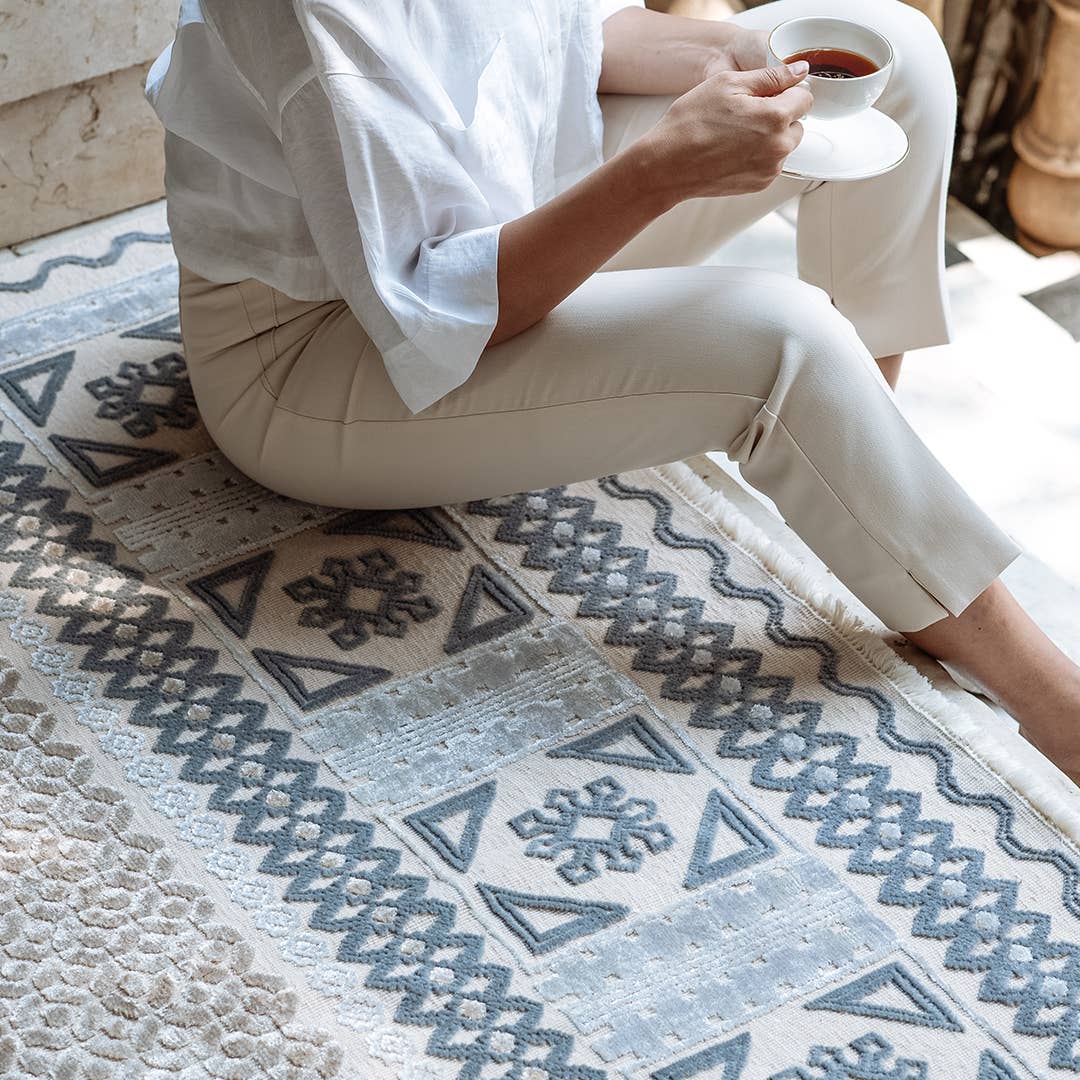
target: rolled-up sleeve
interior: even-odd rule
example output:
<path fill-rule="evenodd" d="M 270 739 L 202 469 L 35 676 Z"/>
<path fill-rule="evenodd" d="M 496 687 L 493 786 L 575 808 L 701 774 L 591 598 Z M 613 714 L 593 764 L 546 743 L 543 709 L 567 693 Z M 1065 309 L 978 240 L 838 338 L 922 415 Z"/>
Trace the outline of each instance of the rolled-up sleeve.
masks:
<path fill-rule="evenodd" d="M 421 411 L 463 383 L 473 371 L 498 319 L 497 263 L 500 222 L 476 182 L 432 124 L 416 111 L 402 86 L 394 80 L 331 72 L 311 80 L 291 96 L 281 113 L 282 146 L 311 234 L 329 273 L 354 314 L 381 353 L 388 375 L 402 400 L 413 413 Z"/>

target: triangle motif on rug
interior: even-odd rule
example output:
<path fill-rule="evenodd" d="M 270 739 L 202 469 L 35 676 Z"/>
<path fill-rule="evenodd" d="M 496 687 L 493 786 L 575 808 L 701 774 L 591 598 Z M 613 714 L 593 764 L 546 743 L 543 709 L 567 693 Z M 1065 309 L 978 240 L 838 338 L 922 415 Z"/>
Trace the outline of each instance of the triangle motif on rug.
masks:
<path fill-rule="evenodd" d="M 320 707 L 345 696 L 356 694 L 392 676 L 392 672 L 385 669 L 346 663 L 339 660 L 300 656 L 258 648 L 254 648 L 251 653 L 258 662 L 282 687 L 293 701 L 304 711 Z M 323 685 L 315 685 L 311 675 L 316 673 L 328 673 L 342 676 Z M 308 675 L 308 681 L 302 676 L 305 671 Z"/>
<path fill-rule="evenodd" d="M 22 413 L 40 427 L 45 426 L 55 405 L 57 397 L 65 382 L 74 362 L 75 352 L 69 350 L 52 357 L 48 357 L 24 366 L 6 371 L 0 377 L 0 386 Z"/>
<path fill-rule="evenodd" d="M 714 882 L 773 855 L 777 851 L 773 841 L 752 819 L 749 814 L 717 788 L 709 792 L 684 883 L 686 888 L 695 888 Z M 716 852 L 719 847 L 729 848 L 733 838 L 738 845 L 732 850 L 725 850 L 723 854 Z"/>
<path fill-rule="evenodd" d="M 751 1037 L 746 1031 L 733 1039 L 714 1045 L 681 1060 L 650 1073 L 650 1080 L 691 1080 L 707 1072 L 710 1080 L 740 1080 L 748 1055 Z M 717 1067 L 722 1071 L 716 1072 Z"/>
<path fill-rule="evenodd" d="M 927 1027 L 960 1032 L 965 1029 L 943 1002 L 928 990 L 898 962 L 892 962 L 807 1003 L 805 1007 L 809 1009 L 825 1009 L 837 1012 L 890 1020 Z M 874 1002 L 875 995 L 886 999 Z M 905 1003 L 898 1005 L 897 999 Z"/>
<path fill-rule="evenodd" d="M 431 510 L 423 509 L 403 510 L 359 510 L 350 512 L 331 521 L 324 529 L 324 533 L 330 535 L 369 535 L 420 543 L 456 551 L 462 550 L 462 543 L 439 520 Z"/>
<path fill-rule="evenodd" d="M 530 894 L 479 882 L 476 887 L 492 912 L 534 954 L 540 955 L 551 951 L 575 939 L 602 929 L 626 917 L 631 910 L 623 904 L 558 896 Z M 542 920 L 546 924 L 542 930 L 536 923 Z"/>
<path fill-rule="evenodd" d="M 532 619 L 534 613 L 530 604 L 505 579 L 483 564 L 473 566 L 443 650 L 451 655 L 472 646 L 490 641 L 524 625 Z M 481 618 L 481 608 L 486 602 L 493 604 L 501 613 L 485 618 Z"/>
<path fill-rule="evenodd" d="M 695 770 L 690 762 L 683 757 L 640 715 L 634 714 L 619 720 L 615 723 L 548 751 L 547 756 L 554 758 L 571 758 L 652 771 L 685 774 L 693 774 Z"/>
<path fill-rule="evenodd" d="M 178 459 L 174 452 L 142 447 L 101 442 L 89 439 L 53 434 L 49 439 L 57 449 L 79 472 L 89 482 L 96 487 L 104 487 L 121 480 L 129 479 L 170 463 Z"/>
<path fill-rule="evenodd" d="M 182 343 L 178 312 L 138 327 L 132 328 L 122 333 L 119 337 L 159 340 L 178 344 Z"/>
<path fill-rule="evenodd" d="M 403 820 L 452 868 L 463 873 L 468 870 L 478 849 L 483 825 L 496 793 L 496 781 L 492 780 L 466 791 L 458 793 L 432 806 L 426 807 L 406 816 Z"/>
<path fill-rule="evenodd" d="M 241 639 L 245 638 L 251 626 L 260 593 L 275 554 L 272 549 L 188 582 L 188 588 L 211 608 L 226 627 Z M 228 593 L 223 590 L 229 586 L 233 587 Z M 229 593 L 238 593 L 235 599 Z"/>
<path fill-rule="evenodd" d="M 1008 1066 L 1003 1060 L 990 1050 L 985 1050 L 980 1058 L 979 1069 L 976 1080 L 1020 1080 L 1013 1069 Z"/>

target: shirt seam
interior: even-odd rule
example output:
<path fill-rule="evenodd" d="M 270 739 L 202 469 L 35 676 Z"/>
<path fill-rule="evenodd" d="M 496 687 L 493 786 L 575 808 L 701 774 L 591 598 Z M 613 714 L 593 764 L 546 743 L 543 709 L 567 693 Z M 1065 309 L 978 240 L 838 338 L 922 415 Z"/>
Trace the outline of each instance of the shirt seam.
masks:
<path fill-rule="evenodd" d="M 320 71 L 316 69 L 301 83 L 291 91 L 281 104 L 279 108 L 279 115 L 283 114 L 286 108 L 299 93 L 314 82 L 321 85 L 321 79 L 336 76 L 344 76 L 371 81 L 380 81 L 394 83 L 400 83 L 399 79 L 388 76 L 378 76 L 352 71 L 341 71 L 337 70 L 325 71 Z"/>
<path fill-rule="evenodd" d="M 303 90 L 312 83 L 319 80 L 319 71 L 313 70 L 307 78 L 293 89 L 281 102 L 278 110 L 279 118 L 283 117 L 284 112 L 293 99 Z"/>

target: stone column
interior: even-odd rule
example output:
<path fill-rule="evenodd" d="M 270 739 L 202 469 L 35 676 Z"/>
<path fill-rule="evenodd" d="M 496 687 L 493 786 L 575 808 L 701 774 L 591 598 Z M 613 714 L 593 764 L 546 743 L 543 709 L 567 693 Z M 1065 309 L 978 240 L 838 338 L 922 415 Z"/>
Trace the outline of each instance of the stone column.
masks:
<path fill-rule="evenodd" d="M 1080 72 L 1080 0 L 1049 0 L 1056 17 L 1048 44 L 1044 76 L 1031 110 L 1013 132 L 1013 144 L 1019 158 L 1009 181 L 1008 207 L 1019 229 L 1021 243 L 1038 254 L 1050 250 L 1080 247 Z"/>
<path fill-rule="evenodd" d="M 0 246 L 6 246 L 160 197 L 163 192 L 162 130 L 141 92 L 149 63 L 169 41 L 174 29 L 177 0 L 0 0 Z"/>

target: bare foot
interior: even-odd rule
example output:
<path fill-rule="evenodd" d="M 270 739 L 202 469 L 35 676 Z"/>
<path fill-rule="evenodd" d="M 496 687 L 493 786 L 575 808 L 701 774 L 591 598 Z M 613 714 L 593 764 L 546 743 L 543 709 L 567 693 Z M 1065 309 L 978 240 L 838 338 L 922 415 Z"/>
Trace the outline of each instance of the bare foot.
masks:
<path fill-rule="evenodd" d="M 877 358 L 876 362 L 886 380 L 892 389 L 895 390 L 897 385 L 901 370 L 904 354 L 896 354 L 884 357 Z"/>
<path fill-rule="evenodd" d="M 1005 709 L 1019 723 L 1022 735 L 1080 787 L 1080 668 L 1051 642 L 1023 610 L 999 580 L 990 586 L 958 617 L 948 617 L 922 630 L 904 634 L 914 644 L 949 664 Z"/>
<path fill-rule="evenodd" d="M 1020 723 L 1019 731 L 1021 736 L 1052 762 L 1076 784 L 1080 787 L 1080 706 L 1071 723 L 1034 731 Z"/>

